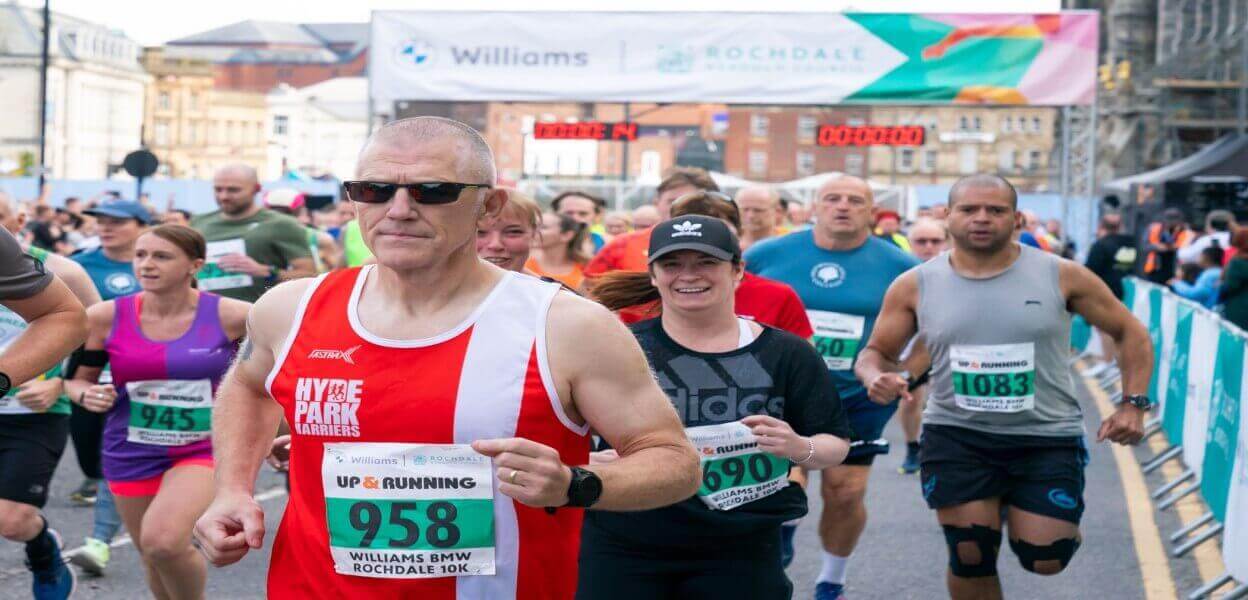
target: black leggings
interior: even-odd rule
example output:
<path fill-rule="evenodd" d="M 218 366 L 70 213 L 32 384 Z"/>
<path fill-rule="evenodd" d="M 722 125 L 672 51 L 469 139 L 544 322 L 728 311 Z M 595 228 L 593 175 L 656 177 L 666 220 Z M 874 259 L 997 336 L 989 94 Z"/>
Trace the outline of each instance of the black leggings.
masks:
<path fill-rule="evenodd" d="M 787 600 L 791 598 L 793 589 L 780 562 L 780 535 L 778 525 L 773 534 L 746 541 L 725 553 L 704 548 L 696 551 L 669 554 L 653 549 L 631 547 L 587 524 L 583 532 L 576 600 L 679 600 L 696 599 L 737 600 Z"/>
<path fill-rule="evenodd" d="M 70 422 L 70 432 L 78 463 L 86 477 L 94 479 L 102 479 L 101 462 L 101 449 L 103 429 L 106 415 L 89 411 L 77 405 L 73 405 Z"/>

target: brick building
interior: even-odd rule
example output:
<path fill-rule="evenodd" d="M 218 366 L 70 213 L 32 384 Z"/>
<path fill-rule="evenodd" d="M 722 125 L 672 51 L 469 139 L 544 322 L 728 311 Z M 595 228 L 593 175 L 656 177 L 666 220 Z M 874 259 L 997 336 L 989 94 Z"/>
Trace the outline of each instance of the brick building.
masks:
<path fill-rule="evenodd" d="M 724 171 L 728 174 L 756 181 L 781 182 L 832 171 L 862 176 L 867 173 L 868 153 L 867 148 L 818 146 L 816 136 L 820 125 L 866 125 L 870 112 L 868 108 L 846 107 L 833 108 L 740 106 L 728 110 L 728 126 L 724 155 Z"/>

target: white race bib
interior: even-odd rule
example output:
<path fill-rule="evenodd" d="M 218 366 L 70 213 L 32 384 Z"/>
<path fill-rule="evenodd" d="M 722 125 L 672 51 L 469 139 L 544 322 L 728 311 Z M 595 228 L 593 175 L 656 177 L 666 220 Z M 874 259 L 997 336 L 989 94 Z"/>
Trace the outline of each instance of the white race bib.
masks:
<path fill-rule="evenodd" d="M 34 414 L 34 412 L 20 403 L 17 399 L 14 391 L 10 395 L 6 395 L 0 398 L 0 415 L 15 415 Z"/>
<path fill-rule="evenodd" d="M 789 461 L 761 451 L 749 427 L 738 421 L 716 425 L 687 428 L 686 434 L 701 457 L 703 475 L 702 484 L 696 495 L 709 507 L 716 510 L 729 510 L 779 492 L 788 485 Z"/>
<path fill-rule="evenodd" d="M 807 314 L 814 330 L 814 341 L 816 349 L 823 358 L 828 369 L 835 371 L 846 371 L 851 369 L 861 343 L 865 328 L 865 317 L 826 311 L 808 310 Z"/>
<path fill-rule="evenodd" d="M 206 262 L 197 275 L 199 289 L 205 291 L 214 291 L 224 289 L 231 289 L 251 286 L 254 280 L 250 275 L 226 272 L 217 265 L 217 260 L 224 255 L 239 254 L 246 255 L 245 241 L 239 237 L 234 239 L 208 242 L 206 250 Z"/>
<path fill-rule="evenodd" d="M 955 403 L 962 409 L 978 412 L 1016 413 L 1034 409 L 1035 402 L 1035 355 L 1033 343 L 994 345 L 955 345 L 950 348 L 950 362 Z"/>
<path fill-rule="evenodd" d="M 155 380 L 128 382 L 126 388 L 130 403 L 130 416 L 127 440 L 134 443 L 163 446 L 180 446 L 208 439 L 211 434 L 211 423 L 213 402 L 211 381 L 207 379 L 194 380 Z"/>
<path fill-rule="evenodd" d="M 445 445 L 384 443 L 325 443 L 322 470 L 330 550 L 338 574 L 377 578 L 410 579 L 495 574 L 495 540 L 492 461 L 463 444 Z"/>

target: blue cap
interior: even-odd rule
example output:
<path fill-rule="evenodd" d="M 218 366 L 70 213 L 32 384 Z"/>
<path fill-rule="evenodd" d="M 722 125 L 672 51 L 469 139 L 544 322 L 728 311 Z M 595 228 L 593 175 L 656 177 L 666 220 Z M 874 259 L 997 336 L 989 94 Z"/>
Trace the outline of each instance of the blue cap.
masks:
<path fill-rule="evenodd" d="M 144 225 L 152 223 L 152 218 L 148 210 L 141 204 L 134 201 L 120 199 L 106 200 L 93 208 L 84 210 L 83 214 L 91 216 L 100 216 L 125 219 L 135 219 Z"/>

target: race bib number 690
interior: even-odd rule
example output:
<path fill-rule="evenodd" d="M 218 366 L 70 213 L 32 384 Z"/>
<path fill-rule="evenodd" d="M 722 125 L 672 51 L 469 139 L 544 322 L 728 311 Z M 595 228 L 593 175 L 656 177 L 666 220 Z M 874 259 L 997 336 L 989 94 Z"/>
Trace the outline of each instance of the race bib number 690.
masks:
<path fill-rule="evenodd" d="M 494 525 L 492 471 L 490 460 L 465 445 L 436 445 L 377 443 L 331 443 L 324 446 L 323 475 L 330 549 L 337 573 L 374 578 L 420 578 L 494 574 Z"/>

